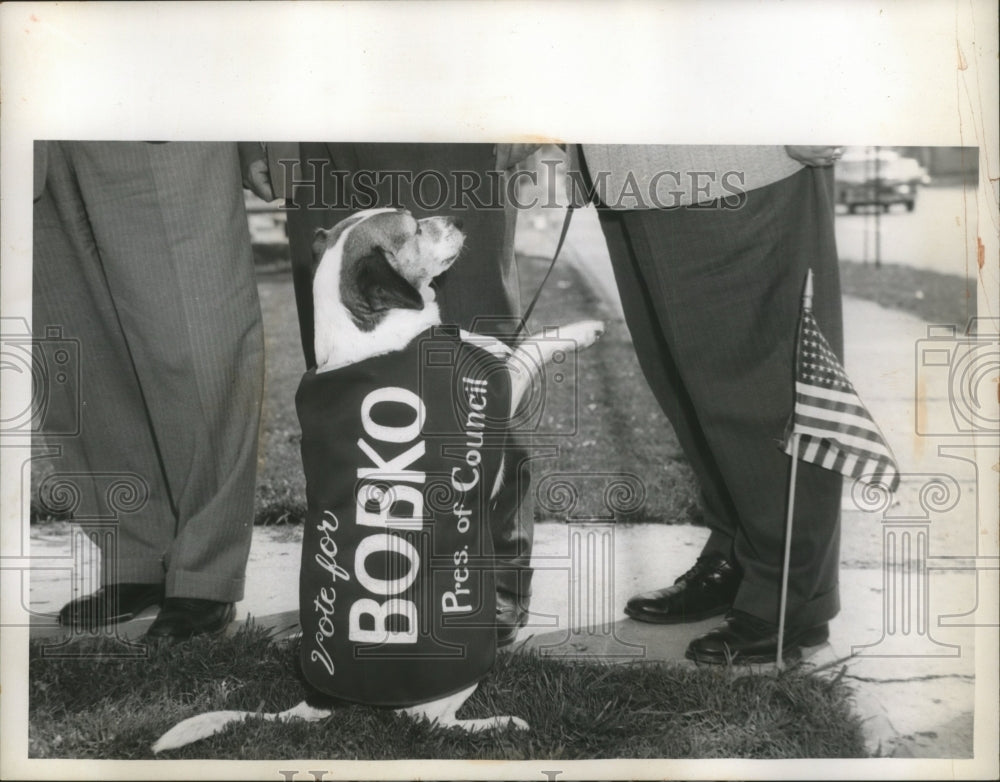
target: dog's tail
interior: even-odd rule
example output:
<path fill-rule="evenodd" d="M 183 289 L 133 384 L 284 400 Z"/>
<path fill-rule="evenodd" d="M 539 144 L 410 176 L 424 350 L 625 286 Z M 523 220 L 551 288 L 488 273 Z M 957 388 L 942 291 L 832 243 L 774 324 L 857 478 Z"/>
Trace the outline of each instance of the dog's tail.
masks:
<path fill-rule="evenodd" d="M 280 713 L 264 713 L 245 711 L 218 711 L 205 713 L 183 720 L 164 734 L 153 744 L 152 749 L 155 754 L 168 750 L 176 749 L 220 733 L 228 726 L 251 717 L 257 717 L 270 721 L 285 721 L 291 719 L 302 719 L 308 721 L 317 721 L 332 714 L 331 709 L 320 709 L 313 707 L 303 701 L 293 707 Z"/>

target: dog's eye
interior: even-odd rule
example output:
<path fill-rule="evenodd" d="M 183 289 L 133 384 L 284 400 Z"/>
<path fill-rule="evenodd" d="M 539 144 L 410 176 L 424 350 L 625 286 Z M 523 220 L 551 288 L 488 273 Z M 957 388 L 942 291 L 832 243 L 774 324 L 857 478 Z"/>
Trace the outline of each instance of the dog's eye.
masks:
<path fill-rule="evenodd" d="M 421 235 L 422 233 L 422 228 L 418 222 L 416 229 L 416 235 Z"/>

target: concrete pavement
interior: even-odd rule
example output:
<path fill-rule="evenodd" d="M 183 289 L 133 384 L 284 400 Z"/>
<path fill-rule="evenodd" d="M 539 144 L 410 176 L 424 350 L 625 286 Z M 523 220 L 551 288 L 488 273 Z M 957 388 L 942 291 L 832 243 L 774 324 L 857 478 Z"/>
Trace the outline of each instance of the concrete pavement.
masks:
<path fill-rule="evenodd" d="M 915 389 L 938 381 L 919 362 L 919 345 L 928 338 L 926 322 L 855 298 L 845 300 L 848 373 L 890 441 L 908 478 L 892 506 L 880 507 L 878 499 L 845 491 L 842 554 L 842 612 L 831 624 L 831 643 L 812 651 L 808 664 L 844 674 L 854 689 L 856 708 L 864 716 L 868 751 L 887 757 L 972 758 L 974 712 L 979 730 L 991 731 L 988 715 L 976 711 L 976 686 L 985 683 L 975 653 L 996 617 L 995 521 L 980 517 L 977 468 L 963 438 L 934 433 L 948 425 L 948 417 L 935 408 L 948 403 L 948 389 L 927 388 L 922 405 L 929 435 L 917 436 Z M 595 525 L 540 523 L 533 554 L 536 576 L 531 618 L 518 640 L 547 654 L 598 660 L 664 660 L 687 664 L 682 655 L 689 639 L 714 625 L 714 620 L 686 626 L 655 627 L 626 619 L 621 608 L 632 593 L 667 585 L 693 562 L 707 530 L 684 525 Z M 255 528 L 245 598 L 237 607 L 238 618 L 252 617 L 286 631 L 295 623 L 300 528 Z M 64 525 L 47 525 L 31 531 L 32 554 L 39 566 L 31 572 L 30 607 L 35 614 L 32 635 L 56 634 L 50 620 L 38 615 L 55 611 L 71 594 L 70 572 L 92 573 L 93 551 Z M 575 216 L 563 263 L 572 263 L 601 299 L 610 328 L 625 328 L 595 214 L 583 209 Z M 519 229 L 519 252 L 550 256 L 562 212 L 548 209 L 547 213 L 526 213 Z M 149 617 L 126 625 L 127 635 L 139 635 Z"/>

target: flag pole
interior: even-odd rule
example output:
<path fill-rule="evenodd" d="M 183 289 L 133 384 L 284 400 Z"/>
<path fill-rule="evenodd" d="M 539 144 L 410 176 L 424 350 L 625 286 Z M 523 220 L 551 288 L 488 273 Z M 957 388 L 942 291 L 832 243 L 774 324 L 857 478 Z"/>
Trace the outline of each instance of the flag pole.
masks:
<path fill-rule="evenodd" d="M 788 583 L 796 485 L 799 448 L 801 434 L 793 428 L 791 456 L 792 461 L 789 484 L 785 532 L 785 539 L 779 607 L 779 618 L 777 640 L 776 667 L 779 671 L 784 668 L 783 647 L 787 601 Z M 802 303 L 802 311 L 811 310 L 813 294 L 813 273 L 810 267 L 807 274 Z M 797 365 L 799 338 L 796 342 L 795 359 Z M 799 332 L 802 327 L 800 316 Z"/>
<path fill-rule="evenodd" d="M 797 432 L 792 435 L 792 462 L 788 497 L 785 533 L 785 540 L 779 610 L 779 622 L 778 626 L 776 667 L 780 670 L 784 667 L 783 662 L 783 645 L 788 585 L 788 574 L 789 568 L 795 493 L 798 459 L 798 450 L 801 435 Z"/>

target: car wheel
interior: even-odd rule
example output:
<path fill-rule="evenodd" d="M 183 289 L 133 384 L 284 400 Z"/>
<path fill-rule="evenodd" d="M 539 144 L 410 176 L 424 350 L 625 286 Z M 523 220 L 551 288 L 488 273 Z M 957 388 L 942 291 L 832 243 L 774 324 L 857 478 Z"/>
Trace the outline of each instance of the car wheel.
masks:
<path fill-rule="evenodd" d="M 914 211 L 915 206 L 915 202 L 912 200 L 905 202 L 907 212 L 911 212 Z"/>

